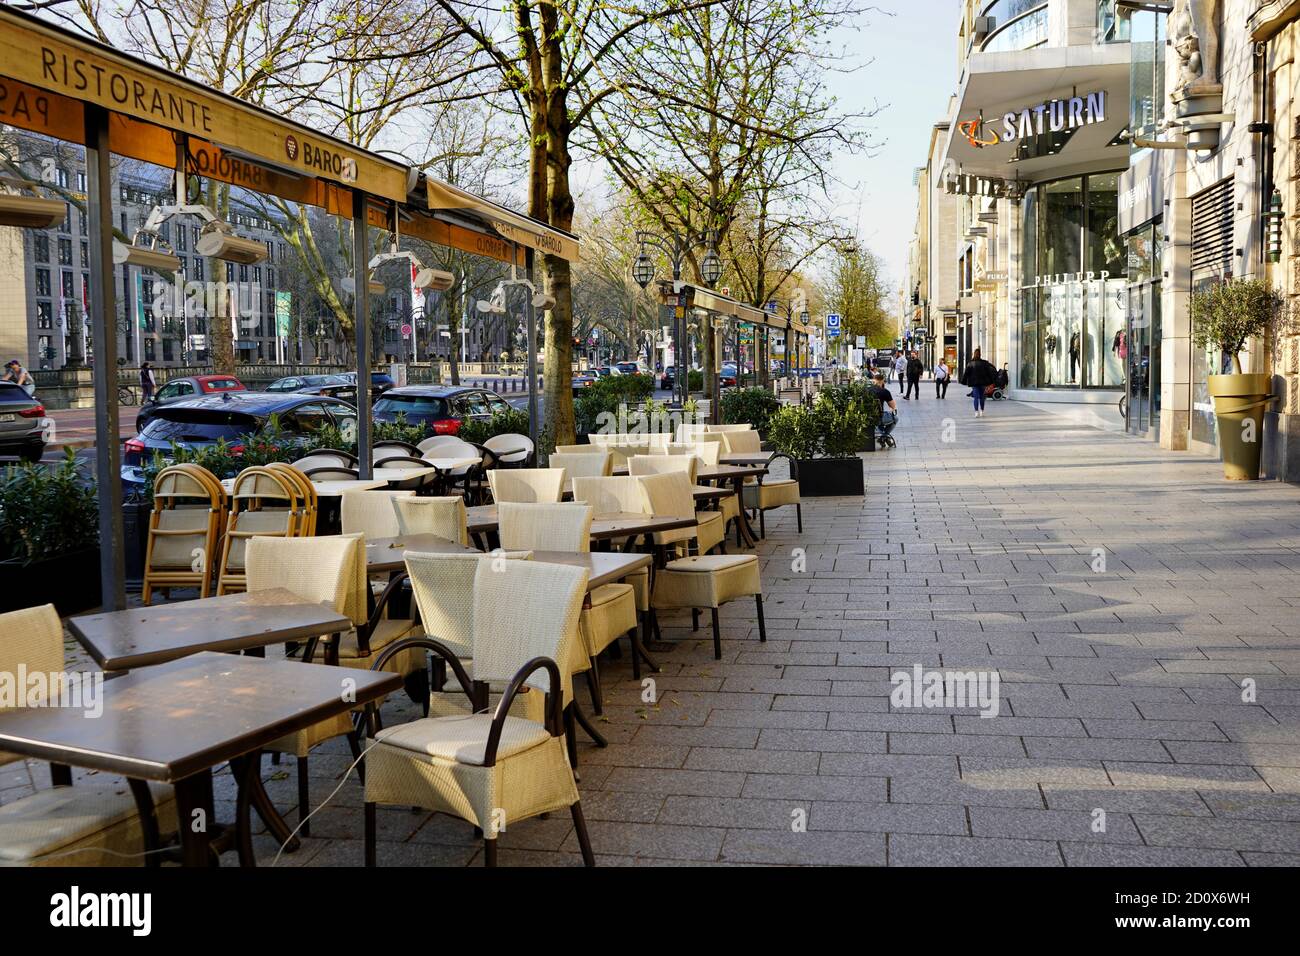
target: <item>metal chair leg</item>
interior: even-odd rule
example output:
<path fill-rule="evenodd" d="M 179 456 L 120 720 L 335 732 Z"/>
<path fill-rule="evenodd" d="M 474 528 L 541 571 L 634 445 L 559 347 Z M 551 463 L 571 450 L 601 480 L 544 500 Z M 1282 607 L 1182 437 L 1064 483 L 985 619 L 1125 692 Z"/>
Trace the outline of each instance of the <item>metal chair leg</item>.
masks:
<path fill-rule="evenodd" d="M 364 807 L 364 866 L 372 868 L 376 866 L 376 804 L 372 802 L 365 802 Z"/>
<path fill-rule="evenodd" d="M 718 608 L 710 608 L 712 625 L 715 659 L 720 660 L 722 655 L 720 635 L 719 614 Z"/>
<path fill-rule="evenodd" d="M 759 512 L 760 530 L 760 538 L 764 539 L 766 538 L 765 525 L 765 509 L 760 508 Z"/>
<path fill-rule="evenodd" d="M 797 524 L 799 533 L 802 533 L 802 516 L 801 503 L 796 502 Z"/>
<path fill-rule="evenodd" d="M 760 642 L 766 642 L 766 636 L 762 594 L 760 593 L 755 595 L 756 599 L 757 614 L 760 637 Z"/>
<path fill-rule="evenodd" d="M 496 839 L 484 839 L 484 863 L 485 867 L 493 868 L 497 867 L 497 854 Z"/>
<path fill-rule="evenodd" d="M 692 616 L 692 632 L 698 632 L 699 628 L 699 609 L 692 608 L 691 612 Z"/>
<path fill-rule="evenodd" d="M 572 702 L 565 710 L 564 715 L 566 742 L 570 766 L 576 770 L 578 763 L 576 736 L 576 723 L 574 717 Z"/>
<path fill-rule="evenodd" d="M 585 866 L 592 867 L 596 866 L 594 856 L 585 824 L 585 820 L 580 805 L 580 800 L 571 805 L 571 813 Z"/>
<path fill-rule="evenodd" d="M 587 671 L 586 678 L 593 706 L 593 711 L 598 717 L 604 713 L 601 701 L 602 696 L 598 671 L 597 659 L 593 655 L 590 659 L 591 668 Z"/>

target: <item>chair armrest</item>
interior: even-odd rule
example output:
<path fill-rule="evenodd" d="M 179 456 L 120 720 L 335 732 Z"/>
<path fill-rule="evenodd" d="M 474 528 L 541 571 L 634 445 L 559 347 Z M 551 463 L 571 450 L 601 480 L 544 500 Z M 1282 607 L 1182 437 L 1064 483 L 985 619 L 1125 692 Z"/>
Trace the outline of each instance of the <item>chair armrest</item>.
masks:
<path fill-rule="evenodd" d="M 358 628 L 358 645 L 359 651 L 364 657 L 369 651 L 368 638 L 379 625 L 387 604 L 393 593 L 401 587 L 409 578 L 409 572 L 402 571 L 392 577 L 381 593 L 375 604 L 375 608 L 363 628 Z"/>
<path fill-rule="evenodd" d="M 398 653 L 413 647 L 421 647 L 434 652 L 449 664 L 471 704 L 471 709 L 475 703 L 472 691 L 472 682 L 459 659 L 453 652 L 440 642 L 427 637 L 404 639 L 388 646 L 380 653 L 371 666 L 372 671 L 379 670 Z"/>
<path fill-rule="evenodd" d="M 560 736 L 563 732 L 561 724 L 562 697 L 560 672 L 556 663 L 551 658 L 537 657 L 524 664 L 511 680 L 501 698 L 492 720 L 486 746 L 483 766 L 489 767 L 494 766 L 500 739 L 509 710 L 515 698 L 529 676 L 538 670 L 546 669 L 550 682 L 550 690 L 547 697 L 546 727 L 552 736 Z"/>
<path fill-rule="evenodd" d="M 787 454 L 777 452 L 769 460 L 769 465 L 778 459 L 785 459 L 789 464 L 791 478 L 798 479 L 798 467 L 797 463 L 792 457 Z M 762 476 L 759 476 L 759 481 L 761 484 Z"/>
<path fill-rule="evenodd" d="M 478 466 L 479 470 L 481 471 L 498 466 L 498 457 L 495 452 L 483 445 L 471 442 L 466 443 L 471 444 L 480 454 L 480 462 Z"/>

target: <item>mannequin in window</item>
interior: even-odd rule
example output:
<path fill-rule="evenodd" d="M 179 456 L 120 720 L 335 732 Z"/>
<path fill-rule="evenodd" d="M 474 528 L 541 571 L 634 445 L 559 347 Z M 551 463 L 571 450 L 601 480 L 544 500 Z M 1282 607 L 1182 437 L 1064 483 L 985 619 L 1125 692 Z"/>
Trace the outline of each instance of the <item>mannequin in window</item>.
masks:
<path fill-rule="evenodd" d="M 1077 330 L 1071 333 L 1069 344 L 1069 355 L 1070 375 L 1068 381 L 1071 384 L 1076 383 L 1080 356 L 1080 336 Z"/>

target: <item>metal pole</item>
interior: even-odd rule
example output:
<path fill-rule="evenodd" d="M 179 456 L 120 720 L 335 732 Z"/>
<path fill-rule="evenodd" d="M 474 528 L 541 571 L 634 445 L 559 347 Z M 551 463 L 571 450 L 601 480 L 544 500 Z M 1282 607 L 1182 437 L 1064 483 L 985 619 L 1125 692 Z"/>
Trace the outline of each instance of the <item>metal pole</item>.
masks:
<path fill-rule="evenodd" d="M 529 434 L 535 445 L 539 440 L 539 416 L 537 388 L 536 321 L 536 310 L 532 303 L 532 298 L 530 294 L 526 308 L 527 338 L 527 362 L 529 381 Z M 525 261 L 526 277 L 530 283 L 534 280 L 535 251 L 528 247 L 525 251 Z M 556 360 L 556 356 L 551 356 L 552 361 Z"/>
<path fill-rule="evenodd" d="M 370 382 L 369 359 L 369 273 L 370 245 L 368 240 L 367 195 L 359 190 L 353 192 L 353 271 L 355 287 L 354 305 L 355 356 L 357 371 L 357 446 L 358 474 L 361 479 L 368 479 L 372 476 Z"/>
<path fill-rule="evenodd" d="M 85 159 L 87 174 L 87 204 L 91 286 L 90 293 L 91 331 L 94 354 L 93 384 L 96 412 L 96 474 L 99 511 L 100 569 L 103 608 L 108 611 L 125 609 L 125 581 L 119 417 L 116 389 L 117 356 L 112 223 L 112 189 L 109 140 L 109 114 L 105 109 L 86 102 L 84 109 Z"/>

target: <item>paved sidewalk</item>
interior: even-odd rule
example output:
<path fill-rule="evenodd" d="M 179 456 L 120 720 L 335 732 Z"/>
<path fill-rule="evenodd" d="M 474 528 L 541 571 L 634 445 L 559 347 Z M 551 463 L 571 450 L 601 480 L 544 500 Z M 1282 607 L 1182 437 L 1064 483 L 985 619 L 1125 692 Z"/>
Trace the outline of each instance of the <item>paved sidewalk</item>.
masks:
<path fill-rule="evenodd" d="M 956 386 L 945 400 L 902 401 L 897 450 L 868 455 L 866 500 L 809 500 L 799 536 L 793 513 L 771 512 L 762 549 L 769 641 L 759 644 L 752 604 L 724 608 L 724 661 L 713 662 L 707 631 L 691 635 L 688 614 L 665 618 L 664 637 L 682 644 L 661 657 L 653 704 L 631 680 L 627 657 L 604 665 L 606 750 L 580 744 L 581 789 L 593 845 L 605 864 L 1296 865 L 1300 858 L 1300 493 L 1289 485 L 1224 483 L 1217 462 L 1085 427 L 1015 402 L 992 403 L 978 422 Z M 482 864 L 478 845 L 464 823 L 402 808 L 379 812 L 381 865 Z M 890 707 L 890 674 L 917 666 L 999 675 L 998 716 L 965 709 Z M 362 791 L 351 779 L 313 820 L 313 837 L 279 865 L 359 865 Z M 578 863 L 577 847 L 567 813 L 511 826 L 501 839 L 501 865 Z M 312 760 L 316 803 L 333 790 L 351 759 L 341 750 Z M 268 789 L 282 808 L 294 805 L 293 768 L 267 766 Z M 1254 681 L 1255 703 L 1242 702 L 1245 679 Z M 227 779 L 220 791 L 228 814 L 234 797 Z M 269 862 L 275 850 L 264 835 L 259 844 Z"/>

